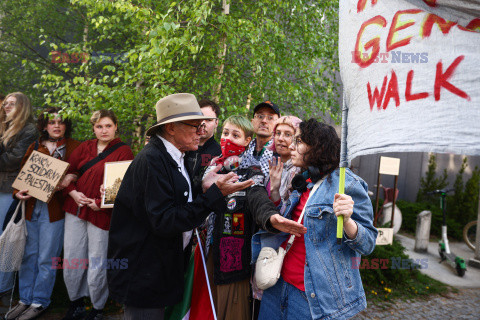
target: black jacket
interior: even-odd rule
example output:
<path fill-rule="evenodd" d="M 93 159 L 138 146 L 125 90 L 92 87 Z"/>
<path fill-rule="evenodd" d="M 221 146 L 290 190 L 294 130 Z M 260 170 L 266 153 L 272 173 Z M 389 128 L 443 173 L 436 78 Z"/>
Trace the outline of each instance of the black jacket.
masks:
<path fill-rule="evenodd" d="M 213 136 L 208 140 L 206 141 L 204 145 L 199 147 L 197 151 L 190 151 L 186 153 L 185 158 L 185 164 L 192 173 L 192 185 L 193 195 L 199 194 L 201 191 L 201 181 L 206 168 L 210 163 L 213 158 L 221 155 L 221 148 L 217 141 L 216 141 Z"/>
<path fill-rule="evenodd" d="M 109 235 L 108 258 L 128 263 L 128 267 L 115 269 L 111 268 L 107 271 L 110 296 L 120 303 L 141 308 L 159 308 L 175 304 L 182 300 L 184 282 L 184 257 L 182 232 L 190 230 L 200 225 L 210 212 L 225 210 L 226 206 L 225 200 L 217 186 L 213 185 L 205 193 L 196 197 L 193 202 L 188 203 L 188 184 L 161 140 L 154 135 L 149 143 L 137 156 L 126 172 L 115 202 Z"/>
<path fill-rule="evenodd" d="M 27 123 L 8 144 L 5 148 L 0 142 L 0 192 L 5 193 L 12 193 L 13 191 L 12 185 L 18 174 L 21 168 L 21 162 L 28 148 L 38 137 L 38 132 L 36 126 L 32 123 Z"/>
<path fill-rule="evenodd" d="M 250 179 L 254 180 L 254 185 L 244 190 L 236 192 L 227 196 L 227 210 L 220 212 L 215 212 L 215 225 L 213 233 L 214 284 L 227 284 L 247 279 L 251 277 L 251 241 L 253 234 L 257 232 L 259 226 L 266 230 L 274 233 L 279 232 L 270 224 L 270 217 L 275 214 L 279 213 L 273 203 L 270 199 L 264 185 L 264 175 L 259 167 L 252 166 L 244 169 L 239 169 L 235 172 L 239 175 L 239 181 L 244 181 Z"/>

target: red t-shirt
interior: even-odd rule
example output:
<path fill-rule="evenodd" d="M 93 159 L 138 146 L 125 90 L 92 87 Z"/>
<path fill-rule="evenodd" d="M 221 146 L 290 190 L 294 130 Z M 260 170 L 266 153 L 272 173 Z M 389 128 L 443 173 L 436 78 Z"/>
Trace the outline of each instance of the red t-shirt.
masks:
<path fill-rule="evenodd" d="M 296 237 L 290 249 L 285 256 L 282 268 L 281 275 L 286 282 L 291 284 L 300 290 L 305 291 L 304 278 L 304 272 L 306 253 L 304 235 L 300 237 Z M 310 189 L 307 189 L 301 196 L 299 202 L 292 212 L 292 220 L 297 221 L 308 199 L 310 193 Z M 288 238 L 281 246 L 285 248 L 288 242 Z M 301 222 L 303 225 L 303 217 Z"/>
<path fill-rule="evenodd" d="M 105 162 L 113 162 L 118 161 L 133 160 L 134 156 L 129 146 L 125 145 L 120 147 L 104 159 L 100 161 L 89 169 L 82 175 L 80 176 L 76 182 L 70 184 L 64 191 L 66 195 L 65 199 L 64 208 L 65 212 L 76 215 L 80 218 L 87 221 L 104 230 L 109 230 L 112 211 L 112 209 L 103 209 L 95 211 L 86 206 L 81 207 L 77 215 L 78 207 L 75 201 L 68 194 L 71 190 L 76 190 L 83 193 L 89 198 L 95 199 L 97 206 L 100 207 L 101 203 L 100 187 L 103 183 L 104 168 Z M 97 139 L 92 139 L 84 142 L 72 152 L 68 161 L 70 165 L 67 173 L 74 173 L 78 174 L 78 170 L 85 164 L 97 156 Z M 109 143 L 105 149 L 106 150 L 116 144 L 122 142 L 118 137 Z"/>

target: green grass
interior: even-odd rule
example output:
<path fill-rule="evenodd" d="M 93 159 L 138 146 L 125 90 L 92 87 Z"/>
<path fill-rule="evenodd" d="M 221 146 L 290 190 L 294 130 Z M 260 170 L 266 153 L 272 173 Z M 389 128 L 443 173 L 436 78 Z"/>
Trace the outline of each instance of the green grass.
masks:
<path fill-rule="evenodd" d="M 401 283 L 393 282 L 386 282 L 382 280 L 375 283 L 364 284 L 365 293 L 368 301 L 369 302 L 379 306 L 393 302 L 398 299 L 401 300 L 427 299 L 430 295 L 439 294 L 445 294 L 449 292 L 457 292 L 458 290 L 452 287 L 446 285 L 419 272 L 417 273 L 413 273 L 408 277 L 404 279 Z"/>
<path fill-rule="evenodd" d="M 429 277 L 421 273 L 418 269 L 414 267 L 410 269 L 398 269 L 392 262 L 392 258 L 399 259 L 406 262 L 409 258 L 405 253 L 405 249 L 398 240 L 394 240 L 393 245 L 381 246 L 376 246 L 374 252 L 368 256 L 361 258 L 367 260 L 371 263 L 372 259 L 388 259 L 388 263 L 384 263 L 385 269 L 381 269 L 382 265 L 381 263 L 378 268 L 373 268 L 367 269 L 368 265 L 360 265 L 362 280 L 367 299 L 371 303 L 379 305 L 399 299 L 404 300 L 411 299 L 426 298 L 433 294 L 443 294 L 457 290 L 451 287 Z"/>

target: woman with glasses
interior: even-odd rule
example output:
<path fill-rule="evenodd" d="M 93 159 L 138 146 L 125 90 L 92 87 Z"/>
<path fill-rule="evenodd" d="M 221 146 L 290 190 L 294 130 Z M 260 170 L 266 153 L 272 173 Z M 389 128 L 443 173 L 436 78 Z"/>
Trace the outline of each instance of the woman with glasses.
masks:
<path fill-rule="evenodd" d="M 291 192 L 291 179 L 299 172 L 300 168 L 293 165 L 291 158 L 291 153 L 290 146 L 293 142 L 293 139 L 301 121 L 300 119 L 294 116 L 283 116 L 277 120 L 274 130 L 274 140 L 271 149 L 280 156 L 277 158 L 273 158 L 270 162 L 270 197 L 273 202 L 278 203 L 281 199 L 283 204 L 285 204 L 289 197 Z"/>
<path fill-rule="evenodd" d="M 21 267 L 19 273 L 19 303 L 7 313 L 5 318 L 23 320 L 34 319 L 44 312 L 50 304 L 50 299 L 55 281 L 57 268 L 52 268 L 52 258 L 59 257 L 63 246 L 64 226 L 64 220 L 65 214 L 63 210 L 64 198 L 60 189 L 69 184 L 67 180 L 72 177 L 66 177 L 61 182 L 48 204 L 28 195 L 28 190 L 15 190 L 14 194 L 20 200 L 26 200 L 27 239 Z M 59 114 L 60 108 L 50 107 L 40 114 L 36 125 L 41 134 L 39 139 L 30 145 L 22 161 L 22 167 L 34 150 L 66 162 L 74 149 L 81 143 L 69 137 L 72 130 L 72 122 L 68 119 L 62 119 Z"/>
<path fill-rule="evenodd" d="M 1 106 L 0 113 L 0 236 L 2 233 L 2 228 L 6 214 L 13 200 L 12 194 L 13 190 L 12 185 L 20 170 L 22 160 L 30 144 L 35 141 L 38 136 L 37 130 L 33 122 L 32 109 L 29 98 L 24 94 L 20 92 L 15 92 L 7 95 Z M 13 285 L 13 273 L 6 273 L 0 272 L 0 296 L 12 289 Z"/>
<path fill-rule="evenodd" d="M 287 251 L 282 265 L 281 276 L 275 285 L 263 291 L 259 319 L 348 319 L 366 308 L 366 301 L 359 270 L 352 267 L 352 261 L 372 252 L 375 246 L 377 231 L 373 226 L 373 212 L 372 205 L 367 193 L 367 184 L 347 168 L 345 180 L 345 194 L 341 195 L 337 193 L 339 186 L 339 173 L 340 141 L 333 127 L 312 119 L 301 123 L 299 132 L 290 148 L 292 152 L 291 160 L 294 165 L 302 168 L 302 174 L 296 176 L 292 182 L 294 189 L 286 205 L 284 216 L 297 221 L 303 213 L 301 222 L 307 229 L 307 233 L 295 238 L 292 245 L 287 248 L 288 236 L 283 234 L 273 236 L 264 231 L 257 233 L 252 240 L 252 257 L 256 260 L 262 246 L 277 248 L 282 245 Z M 344 218 L 344 232 L 341 244 L 337 244 L 336 233 L 337 218 L 341 214 Z M 316 188 L 311 193 L 314 184 Z"/>
<path fill-rule="evenodd" d="M 65 200 L 64 209 L 66 213 L 65 220 L 64 252 L 63 269 L 64 280 L 71 302 L 70 307 L 64 320 L 83 319 L 85 315 L 84 297 L 90 296 L 93 307 L 86 319 L 103 319 L 102 311 L 108 297 L 107 279 L 106 277 L 108 234 L 112 212 L 112 209 L 100 209 L 101 201 L 100 187 L 103 183 L 104 170 L 105 162 L 132 160 L 134 157 L 130 147 L 123 143 L 117 136 L 117 118 L 111 110 L 100 110 L 94 112 L 90 120 L 96 139 L 85 141 L 73 152 L 68 161 L 70 165 L 68 172 L 77 176 L 77 181 L 70 184 L 65 190 L 68 195 Z"/>

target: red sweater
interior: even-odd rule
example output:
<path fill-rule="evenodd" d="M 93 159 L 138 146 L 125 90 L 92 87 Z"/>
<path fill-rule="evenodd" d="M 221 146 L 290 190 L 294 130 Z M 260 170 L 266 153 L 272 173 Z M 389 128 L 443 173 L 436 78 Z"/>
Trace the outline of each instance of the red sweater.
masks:
<path fill-rule="evenodd" d="M 87 221 L 104 230 L 109 230 L 112 211 L 112 209 L 102 209 L 98 211 L 94 211 L 87 206 L 84 206 L 79 208 L 73 198 L 67 194 L 73 190 L 83 193 L 86 197 L 95 199 L 97 206 L 100 207 L 101 203 L 100 187 L 103 183 L 104 171 L 104 166 L 105 162 L 132 160 L 134 156 L 129 146 L 122 146 L 87 170 L 75 183 L 71 183 L 65 190 L 66 196 L 64 207 L 65 212 L 76 215 L 80 218 Z M 97 156 L 97 139 L 92 139 L 84 142 L 78 147 L 74 151 L 71 155 L 68 161 L 70 165 L 68 173 L 73 173 L 79 175 L 78 170 L 85 164 Z M 121 142 L 118 137 L 110 142 L 104 151 L 116 144 Z"/>
<path fill-rule="evenodd" d="M 302 291 L 305 291 L 304 278 L 304 273 L 306 254 L 304 235 L 302 233 L 301 237 L 296 237 L 290 249 L 285 256 L 281 273 L 283 280 L 293 285 Z M 307 189 L 301 196 L 299 202 L 292 212 L 292 220 L 297 221 L 308 199 L 310 193 L 310 189 Z M 281 245 L 285 248 L 288 240 Z M 303 225 L 303 217 L 301 222 Z"/>

